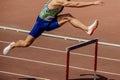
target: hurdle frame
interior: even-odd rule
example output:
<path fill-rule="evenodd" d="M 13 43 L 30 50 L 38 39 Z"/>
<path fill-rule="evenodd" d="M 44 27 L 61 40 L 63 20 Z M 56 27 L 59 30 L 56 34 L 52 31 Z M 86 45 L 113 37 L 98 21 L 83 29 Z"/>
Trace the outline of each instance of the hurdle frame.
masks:
<path fill-rule="evenodd" d="M 91 44 L 95 43 L 95 53 L 94 57 L 95 55 L 94 60 L 94 80 L 96 80 L 97 76 L 96 78 L 97 65 L 97 61 L 98 49 L 98 39 L 93 39 L 88 41 L 87 41 L 74 45 L 70 46 L 66 48 L 67 55 L 66 66 L 66 80 L 69 80 L 69 70 L 70 56 L 70 51 L 83 47 Z"/>

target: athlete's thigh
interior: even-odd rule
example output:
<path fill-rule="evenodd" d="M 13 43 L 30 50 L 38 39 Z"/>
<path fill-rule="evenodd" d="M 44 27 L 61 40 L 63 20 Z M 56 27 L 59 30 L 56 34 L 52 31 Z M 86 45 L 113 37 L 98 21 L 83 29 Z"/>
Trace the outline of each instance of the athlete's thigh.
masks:
<path fill-rule="evenodd" d="M 27 45 L 31 45 L 34 41 L 36 38 L 32 37 L 34 36 L 29 35 L 28 34 L 25 40 L 25 41 Z"/>
<path fill-rule="evenodd" d="M 71 14 L 67 13 L 68 14 L 64 14 L 58 15 L 57 19 L 58 21 L 58 23 L 60 26 L 64 24 L 69 21 L 70 21 L 71 17 L 72 17 Z"/>
<path fill-rule="evenodd" d="M 55 19 L 50 22 L 46 30 L 46 31 L 50 31 L 55 29 L 59 27 L 60 27 L 58 23 L 57 16 Z"/>
<path fill-rule="evenodd" d="M 35 38 L 37 38 L 45 31 L 49 24 L 49 23 L 45 21 L 38 17 L 34 26 L 30 32 L 29 35 L 30 35 Z"/>
<path fill-rule="evenodd" d="M 52 21 L 50 23 L 47 29 L 46 30 L 46 31 L 50 31 L 62 26 L 63 24 L 67 22 L 72 18 L 71 14 L 67 13 L 68 14 L 63 14 L 59 15 Z"/>

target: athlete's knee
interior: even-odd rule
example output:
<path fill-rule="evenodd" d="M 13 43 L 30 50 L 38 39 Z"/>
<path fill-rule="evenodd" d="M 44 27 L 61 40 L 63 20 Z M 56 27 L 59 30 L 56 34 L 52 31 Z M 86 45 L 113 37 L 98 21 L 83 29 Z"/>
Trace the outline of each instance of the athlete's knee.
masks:
<path fill-rule="evenodd" d="M 69 13 L 67 13 L 68 18 L 69 17 L 74 17 Z"/>
<path fill-rule="evenodd" d="M 59 19 L 62 20 L 67 20 L 68 21 L 72 19 L 74 17 L 69 13 L 65 14 L 59 15 Z"/>
<path fill-rule="evenodd" d="M 63 14 L 58 16 L 58 21 L 59 25 L 63 25 L 64 23 L 69 22 L 73 19 L 73 16 L 69 13 L 65 14 Z"/>
<path fill-rule="evenodd" d="M 74 17 L 69 13 L 68 12 L 65 16 L 65 19 L 66 17 L 69 21 L 70 20 Z"/>
<path fill-rule="evenodd" d="M 25 40 L 24 47 L 28 47 L 33 43 L 31 42 L 26 42 Z"/>
<path fill-rule="evenodd" d="M 18 43 L 23 47 L 29 47 L 32 43 L 27 41 L 21 40 L 19 40 Z"/>

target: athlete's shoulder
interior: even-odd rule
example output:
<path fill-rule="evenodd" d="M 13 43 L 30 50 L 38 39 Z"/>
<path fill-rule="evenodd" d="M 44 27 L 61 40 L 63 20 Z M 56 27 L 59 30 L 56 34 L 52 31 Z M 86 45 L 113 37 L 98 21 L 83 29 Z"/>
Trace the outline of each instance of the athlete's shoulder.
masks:
<path fill-rule="evenodd" d="M 68 0 L 51 0 L 58 5 L 63 5 L 66 1 L 70 1 Z"/>
<path fill-rule="evenodd" d="M 64 7 L 70 3 L 72 1 L 70 0 L 51 0 L 50 4 L 53 6 L 58 6 L 56 7 L 60 6 L 58 7 L 64 6 Z"/>

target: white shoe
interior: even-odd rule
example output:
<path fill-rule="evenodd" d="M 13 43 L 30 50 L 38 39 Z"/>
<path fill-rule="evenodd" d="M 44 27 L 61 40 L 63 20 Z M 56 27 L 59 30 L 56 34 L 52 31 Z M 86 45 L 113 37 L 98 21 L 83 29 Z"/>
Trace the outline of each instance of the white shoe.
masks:
<path fill-rule="evenodd" d="M 88 27 L 88 29 L 87 34 L 92 35 L 95 30 L 98 26 L 98 20 L 95 20 L 93 24 Z"/>
<path fill-rule="evenodd" d="M 7 55 L 12 48 L 11 45 L 15 44 L 15 42 L 11 42 L 8 46 L 4 48 L 3 53 L 5 55 Z"/>

